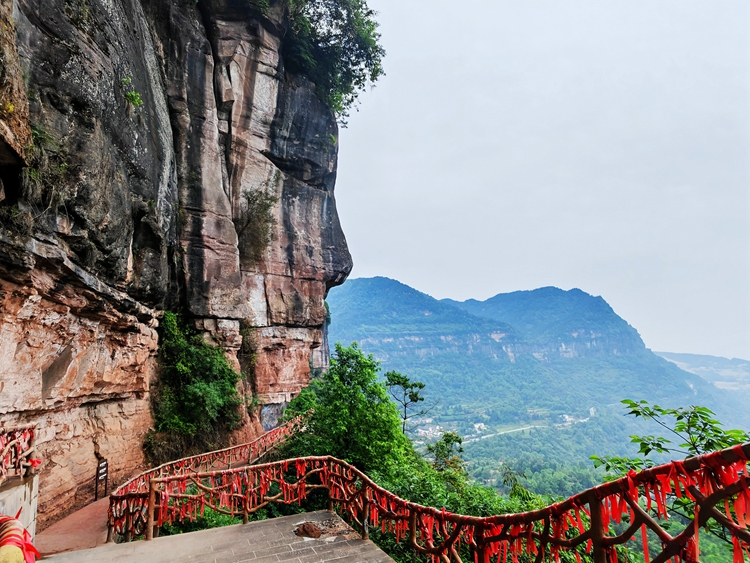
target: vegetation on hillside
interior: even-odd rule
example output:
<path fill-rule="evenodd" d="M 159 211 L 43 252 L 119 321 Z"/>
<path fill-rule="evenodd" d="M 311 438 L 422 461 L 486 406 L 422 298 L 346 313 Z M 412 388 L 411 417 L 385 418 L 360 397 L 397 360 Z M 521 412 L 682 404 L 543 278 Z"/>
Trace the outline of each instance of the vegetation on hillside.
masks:
<path fill-rule="evenodd" d="M 273 187 L 270 182 L 262 187 L 247 190 L 242 192 L 241 212 L 234 221 L 238 239 L 238 248 L 242 259 L 252 264 L 258 263 L 266 249 L 272 240 L 273 229 L 276 223 L 273 213 L 273 209 L 279 198 L 273 194 Z M 278 177 L 273 183 L 278 183 Z"/>
<path fill-rule="evenodd" d="M 287 0 L 289 11 L 289 29 L 282 45 L 282 53 L 287 69 L 293 72 L 305 74 L 315 83 L 320 97 L 336 115 L 343 125 L 349 111 L 355 104 L 358 96 L 368 85 L 373 84 L 384 74 L 382 63 L 385 51 L 380 44 L 380 35 L 377 30 L 376 13 L 368 7 L 365 0 Z"/>
<path fill-rule="evenodd" d="M 527 341 L 542 344 L 570 341 L 572 333 L 580 333 L 581 338 L 591 337 L 592 333 L 616 342 L 621 352 L 627 351 L 641 350 L 645 347 L 637 331 L 615 313 L 608 303 L 600 296 L 593 296 L 579 289 L 564 290 L 554 287 L 545 287 L 540 289 L 499 294 L 484 301 L 479 301 L 472 299 L 462 302 L 446 299 L 442 301 L 480 317 L 485 317 L 508 323 L 518 330 Z"/>
<path fill-rule="evenodd" d="M 366 356 L 356 344 L 346 347 L 338 344 L 331 362 L 331 369 L 290 403 L 285 416 L 292 417 L 314 408 L 305 430 L 289 440 L 280 456 L 284 458 L 314 455 L 331 455 L 350 462 L 364 471 L 379 484 L 402 498 L 421 504 L 446 509 L 455 513 L 482 516 L 536 509 L 547 505 L 552 499 L 532 494 L 519 485 L 507 497 L 473 481 L 467 473 L 460 455 L 460 436 L 449 432 L 431 446 L 428 460 L 421 456 L 401 431 L 402 420 L 394 403 L 389 400 L 384 382 L 378 379 L 379 365 L 372 356 Z M 400 563 L 421 560 L 405 542 L 397 543 L 393 537 L 372 529 L 371 538 L 393 558 Z M 563 561 L 575 561 L 574 554 L 563 554 Z M 471 560 L 467 552 L 465 560 Z"/>
<path fill-rule="evenodd" d="M 162 330 L 160 348 L 160 374 L 158 385 L 152 390 L 152 407 L 155 429 L 147 438 L 145 448 L 154 463 L 161 462 L 188 454 L 217 449 L 227 431 L 236 427 L 240 420 L 239 406 L 243 403 L 236 388 L 240 375 L 228 364 L 222 347 L 209 345 L 197 332 L 189 328 L 176 313 L 165 311 L 161 326 Z"/>
<path fill-rule="evenodd" d="M 503 491 L 498 466 L 501 462 L 527 475 L 526 486 L 535 492 L 568 495 L 598 482 L 602 473 L 591 466 L 590 455 L 632 456 L 637 450 L 628 436 L 648 433 L 641 420 L 627 417 L 619 401 L 624 397 L 653 400 L 668 407 L 692 403 L 697 398 L 730 424 L 742 427 L 750 419 L 737 398 L 644 349 L 622 354 L 618 338 L 632 344 L 638 334 L 602 300 L 579 291 L 544 290 L 506 294 L 474 305 L 491 308 L 479 316 L 386 278 L 348 280 L 342 287 L 333 288 L 327 298 L 332 311 L 329 341 L 359 341 L 363 350 L 382 360 L 385 370 L 395 370 L 427 384 L 423 392 L 426 404 L 439 403 L 428 415 L 412 418 L 406 428 L 417 441 L 427 442 L 441 432 L 454 431 L 463 437 L 469 475 Z M 583 326 L 590 333 L 601 334 L 619 352 L 563 357 L 558 353 L 560 336 Z M 518 328 L 491 316 L 500 311 L 500 304 Z"/>

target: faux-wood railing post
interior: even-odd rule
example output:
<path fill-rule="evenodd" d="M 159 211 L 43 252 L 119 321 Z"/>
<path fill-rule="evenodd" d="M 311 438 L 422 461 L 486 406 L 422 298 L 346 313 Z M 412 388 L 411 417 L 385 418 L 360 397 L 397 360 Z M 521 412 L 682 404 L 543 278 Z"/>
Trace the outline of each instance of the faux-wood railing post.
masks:
<path fill-rule="evenodd" d="M 369 523 L 369 501 L 366 490 L 363 494 L 363 507 L 362 526 L 363 530 L 362 537 L 365 541 L 369 539 L 369 529 L 368 531 Z"/>
<path fill-rule="evenodd" d="M 333 512 L 334 508 L 332 490 L 332 482 L 330 476 L 332 472 L 332 464 L 328 458 L 325 461 L 326 470 L 320 477 L 322 484 L 326 485 L 326 489 L 328 494 L 328 498 L 327 509 L 329 512 Z M 328 474 L 328 482 L 326 483 L 324 482 L 323 475 L 325 475 Z"/>
<path fill-rule="evenodd" d="M 598 499 L 589 503 L 590 513 L 590 523 L 592 535 L 591 534 L 593 553 L 593 557 L 594 563 L 607 563 L 607 551 L 604 542 L 605 531 L 603 528 L 603 523 L 601 503 Z"/>
<path fill-rule="evenodd" d="M 248 472 L 248 477 L 246 487 L 244 499 L 243 516 L 243 524 L 247 524 L 249 520 L 249 513 L 250 491 L 250 476 Z"/>
<path fill-rule="evenodd" d="M 145 540 L 149 541 L 153 539 L 154 529 L 155 495 L 156 491 L 153 479 L 149 479 L 149 492 L 147 514 L 147 523 L 145 533 Z"/>
<path fill-rule="evenodd" d="M 129 542 L 132 541 L 132 519 L 133 517 L 130 505 L 126 509 L 125 535 L 125 542 Z"/>
<path fill-rule="evenodd" d="M 486 559 L 486 547 L 484 539 L 484 528 L 480 526 L 475 526 L 473 536 L 476 547 L 475 546 L 476 554 L 476 560 L 480 563 L 485 563 Z"/>

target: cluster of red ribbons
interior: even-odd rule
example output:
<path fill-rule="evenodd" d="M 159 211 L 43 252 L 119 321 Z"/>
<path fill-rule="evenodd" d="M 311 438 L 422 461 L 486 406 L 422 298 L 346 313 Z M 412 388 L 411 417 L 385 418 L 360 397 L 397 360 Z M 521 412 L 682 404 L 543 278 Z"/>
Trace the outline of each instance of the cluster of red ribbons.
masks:
<path fill-rule="evenodd" d="M 161 479 L 156 482 L 158 494 L 154 517 L 157 526 L 177 521 L 192 520 L 203 515 L 206 507 L 222 513 L 237 515 L 250 514 L 271 502 L 289 504 L 302 502 L 307 496 L 307 479 L 312 475 L 324 473 L 325 463 L 322 459 L 301 459 L 294 462 L 295 476 L 290 473 L 291 462 L 287 461 L 191 475 L 180 475 Z"/>
<path fill-rule="evenodd" d="M 561 550 L 571 551 L 579 561 L 581 553 L 606 552 L 610 563 L 617 563 L 617 547 L 636 537 L 641 541 L 646 563 L 650 562 L 649 539 L 660 547 L 660 557 L 678 563 L 699 562 L 698 531 L 710 518 L 722 525 L 734 538 L 734 563 L 742 563 L 750 541 L 750 490 L 748 486 L 747 459 L 749 444 L 682 461 L 674 462 L 628 475 L 621 479 L 584 491 L 565 501 L 528 513 L 498 515 L 484 518 L 458 515 L 406 501 L 380 487 L 354 467 L 332 457 L 310 457 L 231 469 L 202 472 L 194 470 L 215 459 L 211 454 L 174 463 L 158 472 L 152 472 L 139 484 L 117 490 L 123 494 L 110 507 L 110 520 L 115 522 L 115 530 L 121 534 L 128 514 L 132 533 L 142 531 L 146 516 L 149 478 L 156 488 L 155 524 L 198 518 L 207 506 L 226 514 L 247 515 L 271 502 L 294 504 L 305 499 L 310 488 L 326 488 L 330 499 L 363 530 L 371 528 L 394 534 L 398 541 L 407 540 L 414 549 L 435 559 L 460 561 L 461 546 L 467 546 L 475 553 L 476 563 L 517 562 L 524 555 L 559 562 Z M 668 517 L 671 498 L 687 498 L 694 507 L 694 517 L 682 533 L 671 537 L 657 522 Z M 247 445 L 250 459 L 256 459 L 295 429 L 284 426 Z M 623 530 L 617 535 L 611 530 Z"/>
<path fill-rule="evenodd" d="M 145 525 L 149 491 L 149 482 L 153 479 L 162 479 L 182 475 L 190 475 L 212 470 L 230 467 L 239 463 L 251 464 L 281 443 L 302 424 L 303 417 L 299 417 L 268 432 L 251 442 L 212 452 L 189 457 L 167 463 L 138 475 L 117 488 L 110 496 L 110 505 L 108 515 L 109 524 L 117 535 L 123 535 L 129 531 L 133 537 L 143 532 Z"/>
<path fill-rule="evenodd" d="M 26 563 L 34 563 L 35 557 L 41 559 L 41 556 L 31 542 L 31 538 L 29 533 L 24 527 L 22 523 L 17 519 L 20 514 L 20 510 L 15 518 L 4 515 L 0 515 L 0 547 L 7 546 L 13 546 L 19 548 L 23 554 Z"/>
<path fill-rule="evenodd" d="M 0 431 L 0 484 L 11 476 L 24 476 L 27 467 L 36 467 L 41 463 L 41 459 L 34 459 L 29 457 L 34 450 L 35 429 L 31 427 L 22 428 Z"/>
<path fill-rule="evenodd" d="M 409 502 L 378 486 L 354 467 L 332 457 L 309 457 L 204 474 L 182 475 L 159 480 L 157 525 L 197 517 L 206 507 L 232 514 L 250 513 L 270 502 L 286 503 L 301 502 L 310 486 L 327 488 L 331 500 L 356 524 L 394 534 L 397 541 L 408 540 L 417 551 L 438 560 L 459 560 L 460 545 L 468 545 L 484 563 L 518 562 L 523 555 L 534 557 L 538 555 L 559 563 L 561 550 L 571 550 L 579 561 L 581 554 L 603 549 L 610 563 L 617 563 L 617 547 L 638 536 L 643 543 L 645 562 L 649 561 L 649 529 L 672 561 L 690 563 L 699 561 L 698 530 L 714 512 L 701 519 L 701 510 L 710 511 L 714 504 L 721 505 L 722 511 L 718 520 L 734 536 L 734 563 L 743 563 L 743 554 L 748 548 L 747 524 L 750 519 L 750 491 L 748 487 L 745 450 L 738 447 L 684 462 L 674 462 L 638 473 L 632 472 L 625 478 L 585 491 L 567 500 L 530 513 L 506 514 L 483 518 L 458 515 Z M 655 519 L 668 518 L 668 502 L 671 497 L 686 498 L 695 503 L 695 518 L 681 534 L 673 537 L 658 526 Z M 619 535 L 612 535 L 612 524 L 627 525 Z M 735 461 L 727 461 L 726 452 L 733 454 Z"/>

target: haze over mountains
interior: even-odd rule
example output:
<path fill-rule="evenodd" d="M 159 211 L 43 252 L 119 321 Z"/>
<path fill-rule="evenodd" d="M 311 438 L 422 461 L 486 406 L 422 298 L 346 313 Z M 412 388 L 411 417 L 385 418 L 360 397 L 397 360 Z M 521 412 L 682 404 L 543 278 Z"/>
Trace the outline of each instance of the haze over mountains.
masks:
<path fill-rule="evenodd" d="M 643 427 L 622 416 L 621 399 L 645 399 L 666 406 L 704 405 L 713 409 L 726 424 L 748 428 L 750 419 L 738 397 L 648 350 L 635 328 L 617 315 L 602 297 L 595 297 L 577 289 L 566 291 L 552 287 L 497 295 L 485 301 L 440 301 L 390 278 L 349 279 L 342 287 L 332 289 L 328 298 L 331 314 L 329 343 L 358 341 L 363 349 L 381 361 L 385 370 L 394 369 L 426 383 L 427 402 L 439 402 L 418 431 L 428 437 L 438 429 L 457 429 L 467 441 L 481 440 L 482 448 L 501 441 L 505 452 L 524 452 L 524 436 L 531 437 L 531 427 L 554 429 L 575 428 L 575 432 L 589 435 L 575 440 L 585 445 L 579 452 L 559 452 L 561 459 L 581 461 L 593 453 L 629 453 L 629 434 Z"/>
<path fill-rule="evenodd" d="M 664 352 L 654 352 L 658 355 L 674 363 L 684 370 L 699 375 L 721 389 L 746 391 L 750 389 L 750 361 L 737 358 L 730 359 L 716 356 Z"/>

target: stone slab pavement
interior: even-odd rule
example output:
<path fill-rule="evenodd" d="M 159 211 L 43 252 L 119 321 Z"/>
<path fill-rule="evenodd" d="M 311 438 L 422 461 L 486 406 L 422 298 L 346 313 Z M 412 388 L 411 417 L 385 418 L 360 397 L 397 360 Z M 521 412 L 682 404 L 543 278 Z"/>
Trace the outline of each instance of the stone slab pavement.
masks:
<path fill-rule="evenodd" d="M 369 540 L 363 540 L 335 514 L 326 510 L 296 515 L 184 534 L 157 538 L 149 542 L 141 541 L 118 544 L 109 544 L 91 549 L 62 553 L 45 557 L 43 561 L 54 563 L 265 563 L 275 562 L 304 563 L 394 563 L 389 557 Z M 304 522 L 313 522 L 323 530 L 324 534 L 318 539 L 299 537 L 293 531 Z"/>

